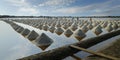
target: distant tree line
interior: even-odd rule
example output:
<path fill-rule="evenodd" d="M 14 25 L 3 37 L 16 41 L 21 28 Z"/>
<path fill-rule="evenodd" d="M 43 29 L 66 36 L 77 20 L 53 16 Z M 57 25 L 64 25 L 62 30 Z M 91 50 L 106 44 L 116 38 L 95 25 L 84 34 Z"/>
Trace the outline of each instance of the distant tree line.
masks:
<path fill-rule="evenodd" d="M 57 17 L 62 18 L 120 18 L 120 16 L 16 16 L 4 15 L 0 15 L 0 18 L 59 18 Z"/>

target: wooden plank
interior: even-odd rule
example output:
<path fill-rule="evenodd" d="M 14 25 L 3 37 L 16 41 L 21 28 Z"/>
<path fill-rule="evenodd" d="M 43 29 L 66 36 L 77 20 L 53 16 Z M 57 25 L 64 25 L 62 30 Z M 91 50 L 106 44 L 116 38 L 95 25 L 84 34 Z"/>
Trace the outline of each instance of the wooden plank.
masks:
<path fill-rule="evenodd" d="M 80 50 L 84 51 L 85 52 L 86 52 L 96 55 L 106 58 L 114 60 L 115 60 L 119 59 L 108 55 L 107 55 L 100 53 L 89 50 L 79 47 L 74 45 L 70 45 L 70 47 Z"/>

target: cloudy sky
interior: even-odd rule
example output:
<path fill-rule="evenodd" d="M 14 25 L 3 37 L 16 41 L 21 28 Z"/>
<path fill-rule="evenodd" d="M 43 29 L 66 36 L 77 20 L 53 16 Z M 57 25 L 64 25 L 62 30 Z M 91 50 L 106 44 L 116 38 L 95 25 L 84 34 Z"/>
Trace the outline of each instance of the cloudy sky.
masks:
<path fill-rule="evenodd" d="M 108 15 L 117 15 L 115 16 L 119 15 L 120 17 L 120 0 L 1 0 L 0 3 L 0 15 L 38 15 L 53 16 L 88 16 L 99 15 L 97 16 L 101 15 L 99 16 L 103 15 L 101 16 Z"/>

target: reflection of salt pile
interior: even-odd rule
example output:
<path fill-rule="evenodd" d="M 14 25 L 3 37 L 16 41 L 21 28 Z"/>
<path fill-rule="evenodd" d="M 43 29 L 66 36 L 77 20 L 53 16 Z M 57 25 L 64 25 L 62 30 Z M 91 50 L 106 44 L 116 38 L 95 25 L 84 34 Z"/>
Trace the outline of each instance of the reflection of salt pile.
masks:
<path fill-rule="evenodd" d="M 56 26 L 57 27 L 61 27 L 60 21 L 59 20 Z"/>
<path fill-rule="evenodd" d="M 69 37 L 74 33 L 69 29 L 68 29 L 63 33 L 68 37 Z"/>
<path fill-rule="evenodd" d="M 93 22 L 92 26 L 93 24 L 93 27 L 97 26 L 97 23 L 95 22 Z"/>
<path fill-rule="evenodd" d="M 70 28 L 74 31 L 77 29 L 77 24 L 75 23 L 73 23 Z"/>
<path fill-rule="evenodd" d="M 47 31 L 49 27 L 47 27 L 49 26 L 45 24 L 42 28 L 43 28 L 43 30 Z"/>
<path fill-rule="evenodd" d="M 19 27 L 16 31 L 19 33 L 20 33 L 25 29 L 23 27 Z"/>
<path fill-rule="evenodd" d="M 85 24 L 81 23 L 80 22 L 79 27 L 81 27 Z"/>
<path fill-rule="evenodd" d="M 112 26 L 113 28 L 114 29 L 116 30 L 118 27 L 119 26 L 115 23 L 114 22 Z"/>
<path fill-rule="evenodd" d="M 58 27 L 55 31 L 58 35 L 61 35 L 64 31 L 62 28 Z"/>
<path fill-rule="evenodd" d="M 77 38 L 79 40 L 83 39 L 86 35 L 85 34 L 82 30 L 79 29 L 79 31 L 78 29 L 76 33 L 75 31 L 75 38 Z"/>
<path fill-rule="evenodd" d="M 47 34 L 42 33 L 38 38 L 36 38 L 35 42 L 37 43 L 37 47 L 38 46 L 42 49 L 44 50 L 45 49 L 54 42 L 53 41 L 53 40 L 46 35 Z"/>
<path fill-rule="evenodd" d="M 35 22 L 34 27 L 37 28 L 38 24 L 37 25 Z"/>
<path fill-rule="evenodd" d="M 13 27 L 14 31 L 15 30 L 19 29 L 20 26 L 16 25 L 14 26 Z"/>
<path fill-rule="evenodd" d="M 81 27 L 81 30 L 85 33 L 89 30 L 86 25 L 85 25 Z"/>
<path fill-rule="evenodd" d="M 94 28 L 93 27 L 92 24 L 89 24 L 87 27 L 90 29 Z"/>
<path fill-rule="evenodd" d="M 55 26 L 56 24 L 54 21 L 51 25 L 51 26 Z"/>
<path fill-rule="evenodd" d="M 120 28 L 120 24 L 118 24 L 119 29 Z"/>
<path fill-rule="evenodd" d="M 30 32 L 30 30 L 26 29 L 25 29 L 20 33 L 24 36 L 27 36 Z"/>
<path fill-rule="evenodd" d="M 51 26 L 49 29 L 49 31 L 53 33 L 55 29 L 55 27 Z"/>
<path fill-rule="evenodd" d="M 104 29 L 107 25 L 107 22 L 105 22 L 101 25 Z"/>
<path fill-rule="evenodd" d="M 105 29 L 109 32 L 111 32 L 113 29 L 111 23 L 110 24 L 109 23 Z"/>
<path fill-rule="evenodd" d="M 65 23 L 63 26 L 64 29 L 67 29 L 68 27 L 67 23 L 66 25 Z"/>
<path fill-rule="evenodd" d="M 91 30 L 97 35 L 100 35 L 98 34 L 102 33 L 102 29 L 100 25 L 97 26 Z"/>
<path fill-rule="evenodd" d="M 42 29 L 42 25 L 41 24 L 37 27 L 40 29 Z"/>
<path fill-rule="evenodd" d="M 27 38 L 32 41 L 33 40 L 35 40 L 39 35 L 33 30 L 28 34 Z"/>

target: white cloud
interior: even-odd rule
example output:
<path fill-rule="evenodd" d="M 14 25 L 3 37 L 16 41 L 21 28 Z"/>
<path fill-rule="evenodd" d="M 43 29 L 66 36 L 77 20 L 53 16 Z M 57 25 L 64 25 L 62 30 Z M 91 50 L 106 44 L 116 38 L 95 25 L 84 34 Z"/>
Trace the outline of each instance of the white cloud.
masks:
<path fill-rule="evenodd" d="M 120 12 L 120 5 L 116 5 L 118 6 L 112 7 L 104 11 L 98 12 L 92 15 L 119 15 L 120 14 L 119 10 Z"/>
<path fill-rule="evenodd" d="M 79 10 L 81 9 L 78 7 L 69 7 L 71 8 L 66 8 L 58 9 L 53 12 L 58 13 L 56 12 L 60 13 L 71 14 L 75 13 L 80 12 Z"/>
<path fill-rule="evenodd" d="M 40 12 L 36 9 L 37 8 L 33 6 L 26 1 L 28 0 L 8 0 L 8 3 L 9 1 L 12 5 L 13 3 L 13 6 L 17 6 L 18 9 L 16 14 L 21 15 L 25 15 L 23 14 L 27 15 L 25 14 L 30 15 L 34 15 L 39 13 Z"/>
<path fill-rule="evenodd" d="M 80 5 L 73 5 L 73 3 L 74 3 L 78 0 L 45 0 L 39 3 L 41 4 L 37 5 L 36 3 L 33 3 L 28 0 L 9 0 L 9 2 L 15 6 L 17 6 L 18 10 L 17 9 L 19 16 L 20 14 L 24 15 L 25 14 L 30 15 L 28 14 L 33 15 L 55 15 L 53 14 L 57 15 L 55 14 L 60 15 L 65 15 L 63 14 L 67 15 L 71 15 L 74 14 L 75 16 L 75 14 L 79 15 L 82 14 L 101 15 L 105 15 L 109 14 L 107 15 L 114 13 L 114 14 L 118 12 L 118 10 L 120 10 L 120 8 L 114 8 L 112 8 L 117 6 L 119 7 L 118 4 L 114 4 L 117 2 L 120 2 L 120 0 L 108 0 L 105 2 L 98 3 L 94 3 L 89 5 L 84 5 L 83 7 L 80 3 Z M 117 12 L 115 12 L 116 10 Z M 39 14 L 40 13 L 42 14 Z"/>
<path fill-rule="evenodd" d="M 90 13 L 91 15 L 91 13 L 95 15 L 95 14 L 98 15 L 107 15 L 106 11 L 107 12 L 111 10 L 112 10 L 116 9 L 114 10 L 119 9 L 120 11 L 120 8 L 116 8 L 113 6 L 111 6 L 112 2 L 114 2 L 114 0 L 111 0 L 106 2 L 102 3 L 104 2 L 100 3 L 97 3 L 89 5 L 83 6 L 78 6 L 68 7 L 57 9 L 52 12 L 56 13 L 69 14 L 79 14 Z M 120 6 L 116 5 L 116 7 L 120 7 Z M 114 8 L 113 9 L 113 7 L 114 7 Z"/>
<path fill-rule="evenodd" d="M 76 1 L 74 0 L 47 0 L 47 1 L 40 4 L 39 5 L 40 7 L 49 6 L 63 6 L 64 5 L 65 6 L 70 4 Z"/>
<path fill-rule="evenodd" d="M 27 7 L 28 8 L 24 7 L 22 7 L 17 11 L 21 12 L 25 13 L 23 12 L 31 14 L 36 14 L 40 12 L 36 10 L 38 9 Z"/>
<path fill-rule="evenodd" d="M 25 1 L 27 0 L 6 0 L 9 2 L 14 6 L 27 6 L 29 4 Z"/>

